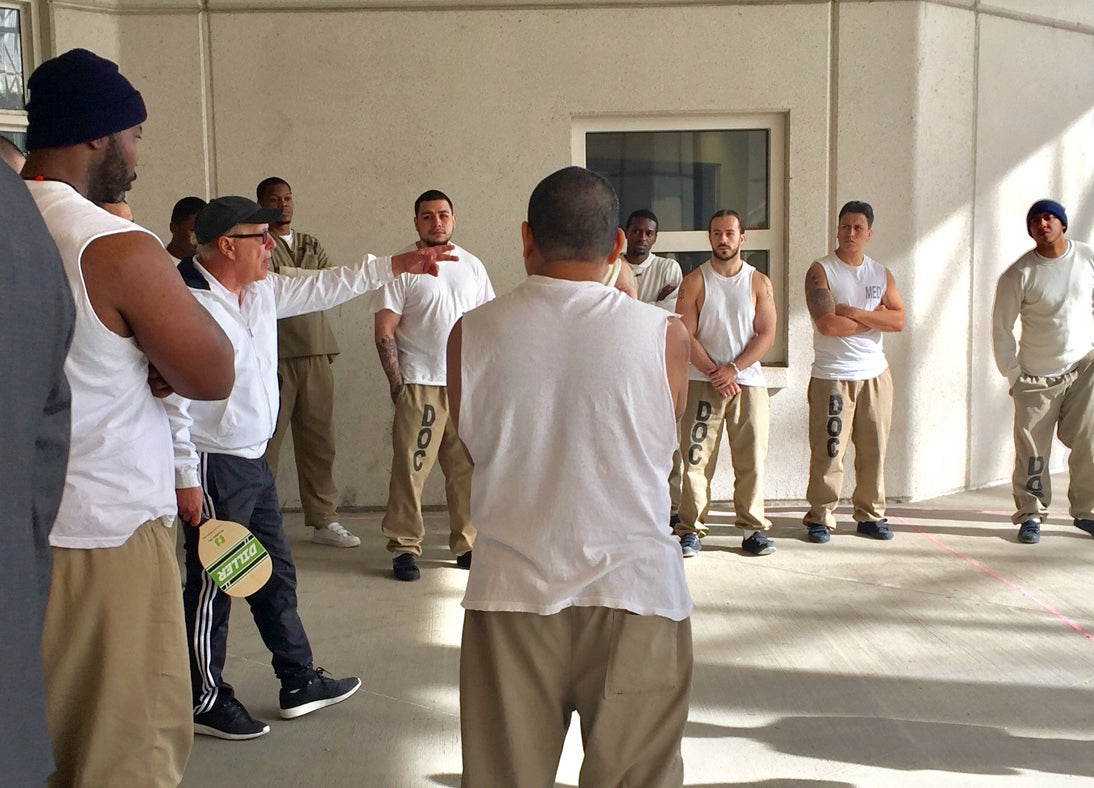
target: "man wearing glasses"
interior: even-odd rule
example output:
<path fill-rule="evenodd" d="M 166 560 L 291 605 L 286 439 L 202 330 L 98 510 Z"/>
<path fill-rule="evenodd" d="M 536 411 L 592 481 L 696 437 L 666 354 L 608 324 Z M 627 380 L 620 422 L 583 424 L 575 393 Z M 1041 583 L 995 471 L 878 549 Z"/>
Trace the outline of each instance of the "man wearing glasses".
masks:
<path fill-rule="evenodd" d="M 236 383 L 228 399 L 215 402 L 186 401 L 172 395 L 166 400 L 175 441 L 178 517 L 196 527 L 205 517 L 237 521 L 248 527 L 268 551 L 273 563 L 273 577 L 247 601 L 281 683 L 280 715 L 288 720 L 345 700 L 361 686 L 358 678 L 331 679 L 313 665 L 311 648 L 297 611 L 295 568 L 284 531 L 273 477 L 263 456 L 278 412 L 277 349 L 277 319 L 335 306 L 384 284 L 404 273 L 437 275 L 438 261 L 451 260 L 451 246 L 427 247 L 385 259 L 367 255 L 359 265 L 314 271 L 288 269 L 268 276 L 270 255 L 275 242 L 268 225 L 282 214 L 242 197 L 216 198 L 196 216 L 194 228 L 198 253 L 179 264 L 179 270 L 190 291 L 223 329 L 234 346 Z M 183 596 L 189 644 L 195 732 L 231 740 L 251 739 L 269 732 L 269 726 L 252 718 L 222 677 L 228 630 L 229 598 L 216 587 L 197 559 L 198 529 L 185 528 L 186 584 Z"/>

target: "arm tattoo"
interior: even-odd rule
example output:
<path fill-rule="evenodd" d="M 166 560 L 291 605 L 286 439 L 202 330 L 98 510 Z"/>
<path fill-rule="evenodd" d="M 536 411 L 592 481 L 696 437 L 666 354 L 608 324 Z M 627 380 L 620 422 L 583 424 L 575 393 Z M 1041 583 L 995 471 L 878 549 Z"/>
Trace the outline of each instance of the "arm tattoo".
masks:
<path fill-rule="evenodd" d="M 821 285 L 820 277 L 811 270 L 806 276 L 806 296 L 807 306 L 814 320 L 835 312 L 835 300 L 830 288 Z"/>
<path fill-rule="evenodd" d="M 377 339 L 376 345 L 382 367 L 388 379 L 390 388 L 394 389 L 403 386 L 403 377 L 399 362 L 396 340 L 392 337 Z"/>

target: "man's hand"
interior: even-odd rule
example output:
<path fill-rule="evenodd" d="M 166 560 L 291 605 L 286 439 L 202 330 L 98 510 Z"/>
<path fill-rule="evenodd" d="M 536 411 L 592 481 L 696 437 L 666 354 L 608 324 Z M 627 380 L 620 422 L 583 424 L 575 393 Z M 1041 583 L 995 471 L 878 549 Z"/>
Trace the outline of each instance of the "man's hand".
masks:
<path fill-rule="evenodd" d="M 439 262 L 446 261 L 455 261 L 459 259 L 450 253 L 455 247 L 450 244 L 440 246 L 424 246 L 392 257 L 392 271 L 397 276 L 403 273 L 421 274 L 437 276 L 439 272 Z"/>
<path fill-rule="evenodd" d="M 736 384 L 737 371 L 733 366 L 727 365 L 719 365 L 707 375 L 711 382 L 717 389 L 722 389 L 726 388 L 731 384 Z"/>
<path fill-rule="evenodd" d="M 176 497 L 179 519 L 192 526 L 197 526 L 201 523 L 202 488 L 199 486 L 187 488 L 176 488 Z"/>
<path fill-rule="evenodd" d="M 390 396 L 393 403 L 396 402 L 404 387 L 404 384 L 401 383 L 396 386 L 390 386 Z"/>
<path fill-rule="evenodd" d="M 676 290 L 677 285 L 671 284 L 667 284 L 660 290 L 656 297 L 655 301 L 661 301 L 668 297 L 672 292 Z"/>
<path fill-rule="evenodd" d="M 157 398 L 163 398 L 174 393 L 173 388 L 163 378 L 153 365 L 149 363 L 148 368 L 148 384 L 154 397 Z"/>

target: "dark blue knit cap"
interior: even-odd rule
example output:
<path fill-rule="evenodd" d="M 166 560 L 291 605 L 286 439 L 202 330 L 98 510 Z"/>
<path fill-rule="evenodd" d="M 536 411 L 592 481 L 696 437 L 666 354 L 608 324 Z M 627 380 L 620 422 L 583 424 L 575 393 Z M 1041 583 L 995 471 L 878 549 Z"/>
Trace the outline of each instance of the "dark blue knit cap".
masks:
<path fill-rule="evenodd" d="M 1066 231 L 1068 222 L 1065 210 L 1061 204 L 1053 200 L 1047 199 L 1043 199 L 1037 201 L 1032 205 L 1027 213 L 1026 222 L 1028 228 L 1031 221 L 1037 216 L 1043 213 L 1049 213 L 1057 217 Z"/>
<path fill-rule="evenodd" d="M 116 64 L 84 49 L 74 49 L 39 65 L 27 82 L 30 95 L 27 105 L 28 121 L 26 144 L 28 150 L 64 147 L 100 138 L 142 124 L 148 116 L 141 95 L 120 72 Z"/>

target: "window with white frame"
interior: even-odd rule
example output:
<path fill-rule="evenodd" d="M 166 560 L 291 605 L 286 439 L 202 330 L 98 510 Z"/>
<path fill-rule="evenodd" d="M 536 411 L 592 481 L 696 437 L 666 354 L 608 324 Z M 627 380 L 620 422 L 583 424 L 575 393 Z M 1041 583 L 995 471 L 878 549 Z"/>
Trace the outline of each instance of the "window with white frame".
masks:
<path fill-rule="evenodd" d="M 0 135 L 6 137 L 24 150 L 27 123 L 26 108 L 26 80 L 33 68 L 35 51 L 36 5 L 29 0 L 20 1 L 0 0 Z"/>
<path fill-rule="evenodd" d="M 620 196 L 621 224 L 634 209 L 650 209 L 658 216 L 658 237 L 653 252 L 677 260 L 686 274 L 711 257 L 707 231 L 709 217 L 719 209 L 734 209 L 745 219 L 744 259 L 771 278 L 780 319 L 776 344 L 763 360 L 766 364 L 785 365 L 787 358 L 786 321 L 786 117 L 784 113 L 752 115 L 574 118 L 573 125 L 573 160 L 610 180 Z"/>

